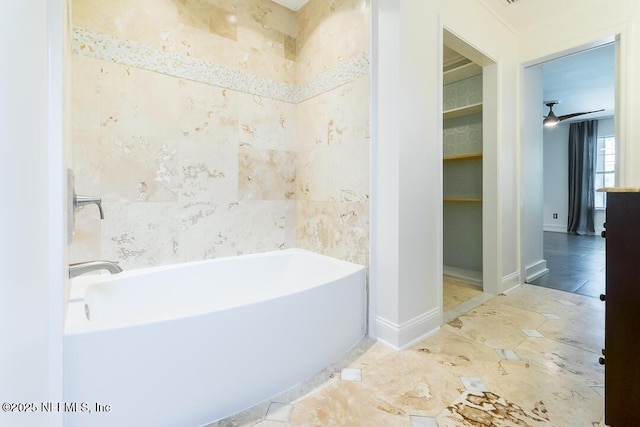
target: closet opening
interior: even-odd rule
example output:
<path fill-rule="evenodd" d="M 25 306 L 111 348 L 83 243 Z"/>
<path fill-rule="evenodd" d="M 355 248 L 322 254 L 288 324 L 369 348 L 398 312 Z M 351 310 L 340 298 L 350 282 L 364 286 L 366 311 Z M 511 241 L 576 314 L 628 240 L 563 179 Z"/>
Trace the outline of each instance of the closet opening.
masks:
<path fill-rule="evenodd" d="M 442 170 L 443 192 L 442 208 L 443 216 L 443 299 L 444 323 L 484 302 L 489 296 L 497 293 L 498 282 L 496 245 L 491 242 L 497 242 L 497 194 L 496 160 L 497 156 L 496 129 L 496 63 L 445 28 L 443 34 L 443 101 Z"/>

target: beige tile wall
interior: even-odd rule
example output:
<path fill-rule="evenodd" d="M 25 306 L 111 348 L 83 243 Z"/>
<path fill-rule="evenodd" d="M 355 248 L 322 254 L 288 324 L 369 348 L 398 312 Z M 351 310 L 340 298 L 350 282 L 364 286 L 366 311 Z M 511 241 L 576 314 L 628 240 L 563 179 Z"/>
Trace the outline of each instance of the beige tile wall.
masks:
<path fill-rule="evenodd" d="M 368 52 L 368 6 L 366 1 L 337 1 L 313 0 L 296 14 L 274 3 L 262 0 L 242 1 L 142 0 L 117 1 L 77 0 L 73 3 L 74 42 L 73 71 L 73 154 L 77 193 L 102 196 L 106 218 L 102 222 L 90 205 L 76 213 L 76 233 L 71 248 L 72 262 L 99 258 L 119 260 L 126 269 L 298 246 L 366 264 L 368 256 L 368 200 L 369 196 L 368 75 L 362 64 Z M 355 23 L 344 34 L 337 30 L 345 20 Z M 307 87 L 301 91 L 301 76 L 305 76 Z"/>

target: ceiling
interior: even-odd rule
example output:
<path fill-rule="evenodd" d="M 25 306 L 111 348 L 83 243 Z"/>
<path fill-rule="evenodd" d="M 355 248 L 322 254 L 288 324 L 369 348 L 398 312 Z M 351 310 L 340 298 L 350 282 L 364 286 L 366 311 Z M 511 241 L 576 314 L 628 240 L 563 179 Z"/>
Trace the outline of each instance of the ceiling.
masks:
<path fill-rule="evenodd" d="M 615 101 L 615 43 L 605 45 L 542 64 L 544 84 L 543 97 L 544 101 L 557 100 L 561 102 L 554 107 L 554 112 L 557 116 L 579 112 L 598 110 L 604 108 L 604 112 L 596 113 L 577 117 L 573 120 L 583 120 L 614 115 Z M 544 116 L 548 113 L 548 108 L 543 105 Z"/>
<path fill-rule="evenodd" d="M 274 2 L 286 7 L 294 11 L 298 10 L 308 2 L 308 0 L 273 0 Z"/>
<path fill-rule="evenodd" d="M 584 0 L 516 0 L 510 3 L 506 0 L 478 0 L 490 10 L 506 25 L 517 34 L 521 34 L 552 23 L 556 23 L 561 29 L 564 16 L 574 14 L 582 8 L 587 7 Z"/>

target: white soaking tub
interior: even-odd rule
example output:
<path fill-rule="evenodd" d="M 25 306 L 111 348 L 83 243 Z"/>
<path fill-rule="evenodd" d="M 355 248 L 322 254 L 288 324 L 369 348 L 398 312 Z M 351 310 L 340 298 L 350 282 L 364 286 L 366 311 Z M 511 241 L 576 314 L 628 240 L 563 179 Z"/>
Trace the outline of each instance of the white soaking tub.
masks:
<path fill-rule="evenodd" d="M 66 322 L 64 342 L 64 398 L 69 410 L 65 414 L 65 426 L 147 426 L 196 427 L 237 413 L 293 387 L 342 357 L 365 334 L 365 267 L 298 249 L 280 251 L 129 271 L 114 275 L 81 276 L 72 280 L 72 295 Z"/>

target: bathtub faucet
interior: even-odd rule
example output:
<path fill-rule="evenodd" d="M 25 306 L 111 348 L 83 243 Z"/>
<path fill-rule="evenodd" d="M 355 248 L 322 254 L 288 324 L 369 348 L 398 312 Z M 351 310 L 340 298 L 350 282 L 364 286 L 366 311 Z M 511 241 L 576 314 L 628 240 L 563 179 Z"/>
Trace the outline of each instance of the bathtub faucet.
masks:
<path fill-rule="evenodd" d="M 83 274 L 93 271 L 102 270 L 107 270 L 114 275 L 123 271 L 117 262 L 109 261 L 90 261 L 88 262 L 84 262 L 74 263 L 69 265 L 69 277 L 72 278 L 77 276 Z"/>

